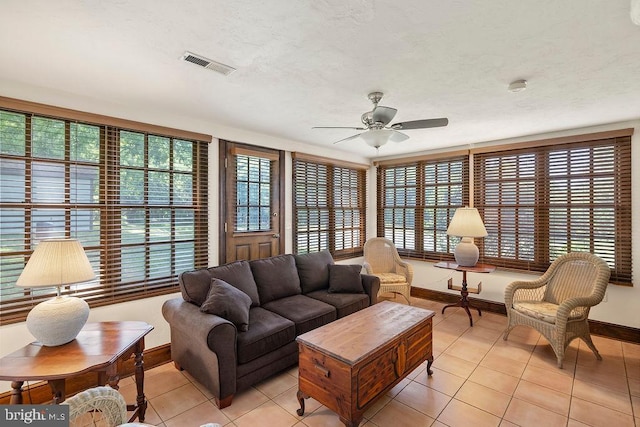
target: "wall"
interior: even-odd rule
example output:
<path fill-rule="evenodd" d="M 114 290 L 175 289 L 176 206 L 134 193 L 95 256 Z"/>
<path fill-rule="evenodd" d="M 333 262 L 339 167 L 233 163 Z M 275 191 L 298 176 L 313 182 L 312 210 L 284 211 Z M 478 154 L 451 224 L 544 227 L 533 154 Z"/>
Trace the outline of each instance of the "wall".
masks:
<path fill-rule="evenodd" d="M 116 117 L 214 135 L 216 137 L 289 151 L 299 151 L 321 156 L 340 158 L 344 156 L 344 152 L 282 139 L 218 125 L 187 117 L 179 117 L 161 112 L 110 104 L 41 88 L 0 80 L 0 93 L 4 96 Z M 169 342 L 169 329 L 159 310 L 163 302 L 172 295 L 92 309 L 89 321 L 114 320 L 142 320 L 156 327 L 146 340 L 146 347 L 151 348 Z M 640 283 L 632 287 L 609 286 L 608 301 L 594 308 L 591 317 L 596 320 L 640 328 Z M 210 167 L 209 221 L 210 241 L 209 261 L 211 265 L 217 265 L 218 255 L 217 245 L 218 239 L 218 152 L 217 141 L 215 138 L 209 149 Z M 629 127 L 636 127 L 636 133 L 633 137 L 633 212 L 640 212 L 640 176 L 637 172 L 640 162 L 640 120 L 632 123 L 627 123 L 562 132 L 541 136 L 533 136 L 506 141 L 504 143 Z M 460 281 L 460 273 L 435 268 L 428 262 L 412 261 L 415 271 L 414 286 L 447 292 L 446 283 L 449 276 Z M 510 281 L 530 276 L 498 271 L 487 275 L 468 274 L 470 286 L 481 280 L 483 285 L 482 299 L 502 302 L 504 288 Z M 8 354 L 33 341 L 24 323 L 0 326 L 0 356 Z M 291 229 L 292 222 L 291 159 L 288 155 L 285 165 L 287 179 L 285 183 L 286 206 L 285 213 L 286 252 L 290 253 L 292 249 Z M 368 237 L 376 235 L 375 207 L 375 168 L 370 168 L 367 192 L 368 207 L 367 222 Z M 640 217 L 633 214 L 633 241 L 640 239 Z M 633 253 L 634 266 L 640 266 L 640 248 L 635 245 Z M 369 165 L 370 160 L 349 154 L 349 160 Z M 10 390 L 10 383 L 0 381 L 0 392 Z M 350 263 L 361 263 L 361 257 L 346 261 Z"/>

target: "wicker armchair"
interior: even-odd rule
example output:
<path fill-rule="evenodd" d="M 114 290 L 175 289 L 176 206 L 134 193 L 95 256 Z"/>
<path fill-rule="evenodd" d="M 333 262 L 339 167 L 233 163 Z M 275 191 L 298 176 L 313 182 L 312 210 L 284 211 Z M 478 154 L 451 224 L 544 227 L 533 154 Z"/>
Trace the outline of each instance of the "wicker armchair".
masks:
<path fill-rule="evenodd" d="M 364 247 L 364 267 L 368 275 L 376 275 L 380 280 L 380 287 L 379 294 L 388 292 L 402 295 L 410 305 L 410 292 L 413 275 L 413 268 L 409 263 L 402 261 L 393 242 L 385 238 L 377 237 L 366 241 Z"/>
<path fill-rule="evenodd" d="M 107 386 L 100 386 L 83 391 L 66 400 L 62 403 L 70 407 L 69 411 L 70 425 L 118 426 L 127 422 L 127 406 L 124 397 L 116 390 Z M 82 418 L 83 414 L 87 414 L 88 419 Z"/>
<path fill-rule="evenodd" d="M 557 366 L 562 369 L 565 350 L 573 339 L 580 338 L 588 345 L 598 360 L 602 359 L 591 339 L 587 320 L 590 308 L 601 302 L 604 296 L 610 276 L 610 269 L 606 262 L 593 254 L 575 252 L 558 257 L 538 280 L 530 281 L 514 281 L 505 289 L 505 304 L 507 309 L 508 325 L 503 338 L 507 340 L 509 333 L 515 326 L 522 325 L 533 327 L 549 341 L 557 357 Z"/>

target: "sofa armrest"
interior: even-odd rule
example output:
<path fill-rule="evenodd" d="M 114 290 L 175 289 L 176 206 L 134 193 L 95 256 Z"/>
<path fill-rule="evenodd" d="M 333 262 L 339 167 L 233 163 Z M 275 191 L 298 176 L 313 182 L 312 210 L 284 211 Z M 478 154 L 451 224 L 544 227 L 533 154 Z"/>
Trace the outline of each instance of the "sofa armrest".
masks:
<path fill-rule="evenodd" d="M 368 295 L 370 300 L 370 306 L 377 303 L 377 297 L 380 287 L 380 281 L 379 277 L 365 274 L 361 274 L 362 284 L 365 291 Z"/>
<path fill-rule="evenodd" d="M 162 307 L 162 312 L 171 329 L 171 353 L 173 361 L 186 370 L 208 388 L 216 398 L 221 400 L 236 392 L 236 368 L 237 364 L 236 345 L 237 330 L 233 323 L 219 316 L 201 312 L 199 307 L 180 298 L 166 300 Z"/>

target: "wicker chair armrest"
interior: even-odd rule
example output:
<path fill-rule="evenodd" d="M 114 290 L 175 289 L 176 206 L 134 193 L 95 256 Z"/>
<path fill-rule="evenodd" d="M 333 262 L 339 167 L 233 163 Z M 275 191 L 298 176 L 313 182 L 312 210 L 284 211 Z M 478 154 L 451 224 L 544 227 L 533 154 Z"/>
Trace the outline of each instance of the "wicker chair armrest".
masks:
<path fill-rule="evenodd" d="M 110 387 L 104 386 L 98 386 L 81 392 L 66 400 L 62 405 L 69 405 L 69 415 L 70 421 L 85 413 L 96 411 L 101 411 L 107 425 L 119 425 L 127 421 L 127 405 L 123 396 L 116 390 Z"/>
<path fill-rule="evenodd" d="M 507 309 L 512 307 L 514 301 L 526 299 L 531 300 L 541 300 L 544 294 L 544 290 L 540 289 L 545 287 L 547 283 L 547 280 L 543 280 L 539 279 L 531 281 L 512 281 L 505 289 L 505 304 Z M 525 292 L 529 290 L 532 292 Z M 541 291 L 536 292 L 538 289 Z"/>
<path fill-rule="evenodd" d="M 600 299 L 594 296 L 588 296 L 586 297 L 576 297 L 568 299 L 563 302 L 559 305 L 556 317 L 556 322 L 562 322 L 566 323 L 571 313 L 575 310 L 581 308 L 589 308 L 596 305 L 600 303 Z"/>
<path fill-rule="evenodd" d="M 365 261 L 363 264 L 363 267 L 368 275 L 373 275 L 373 269 L 369 262 Z"/>
<path fill-rule="evenodd" d="M 407 281 L 407 283 L 411 284 L 412 282 L 414 272 L 413 271 L 413 267 L 410 263 L 402 261 L 396 261 L 397 269 L 397 273 L 402 275 L 406 277 Z"/>

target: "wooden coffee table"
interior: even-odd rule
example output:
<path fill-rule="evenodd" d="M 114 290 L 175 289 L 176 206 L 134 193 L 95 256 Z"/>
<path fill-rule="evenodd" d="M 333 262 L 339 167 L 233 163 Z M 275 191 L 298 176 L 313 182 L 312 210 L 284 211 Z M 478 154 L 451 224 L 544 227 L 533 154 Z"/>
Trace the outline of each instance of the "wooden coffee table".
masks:
<path fill-rule="evenodd" d="M 427 374 L 433 374 L 430 368 L 433 361 L 432 342 L 432 323 L 433 311 L 391 302 L 384 301 L 301 335 L 297 337 L 299 348 L 299 389 L 297 395 L 301 408 L 296 412 L 302 417 L 305 409 L 304 398 L 312 397 L 338 414 L 342 422 L 349 427 L 357 427 L 362 420 L 364 412 L 381 396 L 391 389 L 424 361 L 428 359 Z"/>

